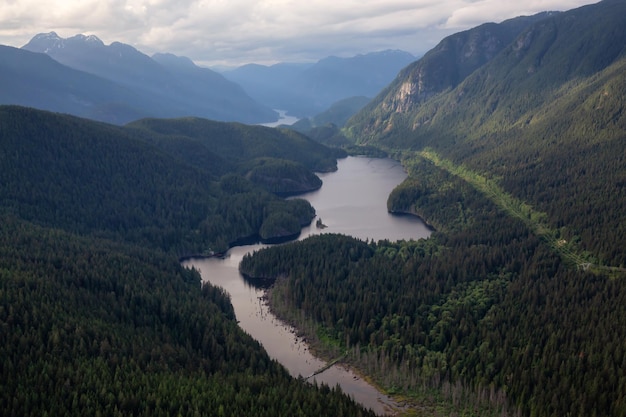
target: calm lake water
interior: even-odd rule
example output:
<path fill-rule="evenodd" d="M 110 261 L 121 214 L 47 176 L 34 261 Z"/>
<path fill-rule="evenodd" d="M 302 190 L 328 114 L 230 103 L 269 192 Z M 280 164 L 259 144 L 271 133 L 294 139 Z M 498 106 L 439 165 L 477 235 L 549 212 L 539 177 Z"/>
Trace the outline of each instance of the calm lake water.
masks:
<path fill-rule="evenodd" d="M 276 110 L 278 109 L 274 110 L 279 113 L 279 118 L 276 122 L 264 123 L 260 124 L 263 126 L 270 127 L 276 127 L 280 125 L 291 125 L 300 120 L 296 117 L 292 116 L 286 114 L 286 111 L 282 110 Z"/>
<path fill-rule="evenodd" d="M 318 174 L 323 181 L 321 190 L 299 196 L 309 200 L 327 228 L 318 230 L 313 220 L 312 225 L 303 229 L 299 239 L 303 239 L 313 234 L 326 233 L 342 233 L 362 239 L 391 240 L 427 238 L 430 234 L 428 227 L 416 217 L 391 215 L 387 212 L 386 201 L 391 190 L 407 177 L 399 163 L 390 159 L 378 159 L 355 157 L 349 157 L 338 162 L 338 172 Z M 232 248 L 225 258 L 192 259 L 184 262 L 184 266 L 195 267 L 201 273 L 202 279 L 225 289 L 230 295 L 240 327 L 261 343 L 271 357 L 282 363 L 293 376 L 308 376 L 324 366 L 325 362 L 313 356 L 303 341 L 296 337 L 294 329 L 277 319 L 269 310 L 263 299 L 264 289 L 249 285 L 238 272 L 238 265 L 245 254 L 264 247 L 260 244 Z M 332 387 L 339 384 L 343 391 L 365 406 L 382 415 L 390 412 L 393 402 L 365 381 L 339 364 L 314 377 L 318 383 L 325 383 Z"/>

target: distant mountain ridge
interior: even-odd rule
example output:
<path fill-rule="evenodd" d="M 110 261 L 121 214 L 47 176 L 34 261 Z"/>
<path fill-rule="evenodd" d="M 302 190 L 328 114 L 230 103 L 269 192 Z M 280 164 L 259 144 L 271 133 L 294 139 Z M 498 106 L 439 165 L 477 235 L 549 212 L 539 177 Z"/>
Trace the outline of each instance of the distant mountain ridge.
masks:
<path fill-rule="evenodd" d="M 387 50 L 344 58 L 331 56 L 312 64 L 297 64 L 281 63 L 270 66 L 250 64 L 223 73 L 225 77 L 239 84 L 256 100 L 276 109 L 285 110 L 290 114 L 301 117 L 312 116 L 325 110 L 334 103 L 349 97 L 360 96 L 372 97 L 379 93 L 398 73 L 401 69 L 415 60 L 414 56 L 407 52 L 398 50 Z"/>
<path fill-rule="evenodd" d="M 222 74 L 196 65 L 188 58 L 166 53 L 157 53 L 151 57 L 129 45 L 117 41 L 107 45 L 95 35 L 78 34 L 68 38 L 62 38 L 55 32 L 37 34 L 20 50 L 47 55 L 70 69 L 83 72 L 103 79 L 73 87 L 75 91 L 67 91 L 59 88 L 77 75 L 69 70 L 65 75 L 56 67 L 55 77 L 49 78 L 48 63 L 30 68 L 23 68 L 10 74 L 13 78 L 3 79 L 9 90 L 11 84 L 36 85 L 36 93 L 19 95 L 19 89 L 12 93 L 0 94 L 0 104 L 18 104 L 47 110 L 64 112 L 105 122 L 122 124 L 144 117 L 171 118 L 192 116 L 221 121 L 237 121 L 251 124 L 272 122 L 278 120 L 276 109 L 285 110 L 291 115 L 312 116 L 325 110 L 335 102 L 354 96 L 373 97 L 396 76 L 399 70 L 415 60 L 414 56 L 404 51 L 390 50 L 359 55 L 350 58 L 328 57 L 312 64 L 298 64 L 282 63 L 268 67 L 252 63 Z M 11 60 L 12 56 L 5 56 L 0 64 L 0 69 Z M 70 105 L 63 103 L 68 94 L 72 96 Z M 119 90 L 125 94 L 109 94 L 108 90 Z M 108 87 L 101 87 L 102 80 L 108 81 Z"/>
<path fill-rule="evenodd" d="M 35 53 L 7 46 L 0 46 L 0 104 L 13 104 L 69 114 L 96 120 L 120 124 L 152 114 L 163 114 L 159 103 L 149 102 L 146 97 L 109 80 L 62 65 L 45 54 Z"/>
<path fill-rule="evenodd" d="M 84 102 L 84 108 L 77 105 L 69 108 L 70 113 L 103 121 L 121 124 L 143 117 L 177 117 L 194 116 L 223 121 L 238 121 L 246 123 L 257 123 L 277 120 L 278 116 L 275 111 L 256 102 L 245 93 L 242 88 L 212 70 L 198 67 L 186 58 L 176 57 L 187 64 L 176 63 L 174 57 L 159 54 L 152 58 L 127 45 L 116 41 L 107 46 L 96 36 L 77 35 L 66 39 L 60 37 L 54 32 L 35 35 L 32 40 L 22 47 L 22 51 L 44 54 L 70 69 L 84 72 L 108 81 L 110 89 L 113 83 L 115 88 L 137 98 L 133 101 L 125 96 L 110 96 L 105 93 L 92 97 L 91 85 L 80 85 L 79 101 Z M 76 76 L 74 72 L 55 67 L 55 78 L 50 78 L 49 63 L 44 63 L 43 67 L 22 68 L 12 73 L 13 79 L 3 80 L 9 85 L 17 80 L 26 84 L 39 83 L 38 94 L 44 97 L 50 96 L 48 102 L 41 97 L 23 96 L 0 97 L 0 103 L 26 105 L 53 111 L 68 111 L 68 106 L 59 105 L 56 95 L 65 93 L 58 86 L 68 84 Z M 9 61 L 16 53 L 2 60 L 1 68 L 5 65 L 12 65 Z M 24 74 L 30 74 L 30 78 L 26 79 Z"/>
<path fill-rule="evenodd" d="M 91 73 L 124 85 L 152 90 L 168 90 L 173 87 L 169 73 L 155 61 L 131 46 L 118 42 L 114 42 L 107 46 L 97 36 L 80 34 L 67 38 L 61 38 L 54 32 L 35 35 L 22 49 L 34 52 L 45 53 L 57 61 L 72 68 Z"/>

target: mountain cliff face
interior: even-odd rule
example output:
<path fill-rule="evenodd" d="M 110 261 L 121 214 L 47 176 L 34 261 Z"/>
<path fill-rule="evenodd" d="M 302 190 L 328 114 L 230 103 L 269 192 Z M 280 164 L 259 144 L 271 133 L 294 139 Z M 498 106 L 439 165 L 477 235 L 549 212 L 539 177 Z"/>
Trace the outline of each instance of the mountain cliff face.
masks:
<path fill-rule="evenodd" d="M 420 60 L 402 72 L 393 83 L 349 122 L 347 131 L 357 142 L 407 146 L 433 145 L 445 141 L 463 142 L 469 137 L 476 137 L 534 120 L 542 107 L 549 109 L 553 100 L 568 93 L 567 85 L 593 76 L 624 57 L 626 34 L 624 18 L 626 6 L 622 1 L 605 1 L 559 14 L 545 14 L 505 22 L 499 25 L 484 25 L 466 32 L 449 37 Z"/>
<path fill-rule="evenodd" d="M 401 85 L 397 100 L 397 106 L 390 106 L 395 111 L 403 112 L 408 110 L 419 101 L 423 101 L 442 91 L 457 85 L 475 70 L 491 60 L 506 46 L 510 43 L 519 32 L 529 24 L 547 15 L 543 13 L 532 17 L 521 17 L 498 24 L 488 23 L 467 31 L 446 38 L 422 60 L 410 67 L 406 72 L 408 79 Z"/>
<path fill-rule="evenodd" d="M 268 107 L 261 105 L 248 96 L 240 86 L 226 79 L 214 71 L 196 66 L 192 61 L 187 58 L 164 54 L 158 54 L 151 58 L 129 45 L 115 42 L 107 46 L 96 36 L 77 35 L 66 39 L 60 37 L 54 32 L 36 35 L 22 50 L 48 55 L 56 61 L 68 67 L 105 79 L 142 98 L 141 103 L 131 103 L 136 112 L 155 117 L 172 117 L 195 116 L 224 121 L 237 121 L 249 123 L 269 122 L 277 120 L 277 113 Z M 131 117 L 117 117 L 127 121 L 134 119 Z M 116 122 L 102 117 L 100 120 Z M 55 110 L 49 106 L 44 108 Z"/>
<path fill-rule="evenodd" d="M 499 23 L 487 23 L 472 29 L 452 35 L 444 39 L 423 57 L 402 70 L 395 80 L 378 95 L 365 109 L 362 116 L 351 123 L 351 128 L 355 136 L 371 136 L 392 127 L 389 118 L 396 114 L 407 114 L 417 109 L 420 104 L 435 96 L 455 87 L 477 69 L 494 58 L 498 53 L 512 42 L 520 32 L 531 24 L 554 14 L 547 12 L 528 17 L 520 17 Z"/>

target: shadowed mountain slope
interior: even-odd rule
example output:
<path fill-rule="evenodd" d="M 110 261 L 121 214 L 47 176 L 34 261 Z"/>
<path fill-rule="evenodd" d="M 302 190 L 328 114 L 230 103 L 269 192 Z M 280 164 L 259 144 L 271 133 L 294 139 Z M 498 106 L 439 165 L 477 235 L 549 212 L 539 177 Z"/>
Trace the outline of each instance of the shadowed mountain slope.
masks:
<path fill-rule="evenodd" d="M 107 45 L 95 36 L 78 35 L 65 39 L 53 32 L 37 35 L 22 47 L 23 50 L 47 55 L 63 65 L 109 81 L 117 89 L 121 89 L 135 96 L 131 99 L 117 95 L 111 98 L 92 97 L 88 94 L 89 90 L 84 92 L 85 107 L 92 101 L 104 101 L 103 106 L 108 106 L 112 114 L 89 112 L 79 106 L 71 114 L 88 116 L 92 114 L 94 119 L 121 124 L 142 117 L 174 117 L 195 116 L 224 121 L 237 121 L 251 123 L 275 121 L 279 115 L 271 109 L 261 105 L 249 97 L 240 86 L 209 69 L 198 67 L 188 59 L 167 54 L 158 54 L 151 58 L 129 45 L 117 42 Z M 72 87 L 74 72 L 62 73 L 57 71 L 57 82 L 50 78 L 46 67 L 30 67 L 15 75 L 20 81 L 27 74 L 33 74 L 35 80 L 42 79 L 46 81 L 42 96 L 39 100 L 40 108 L 58 111 L 66 111 L 52 98 L 43 100 L 57 91 L 67 94 L 60 86 Z M 7 104 L 30 104 L 19 94 L 13 101 L 2 100 Z M 24 82 L 33 83 L 28 77 Z"/>

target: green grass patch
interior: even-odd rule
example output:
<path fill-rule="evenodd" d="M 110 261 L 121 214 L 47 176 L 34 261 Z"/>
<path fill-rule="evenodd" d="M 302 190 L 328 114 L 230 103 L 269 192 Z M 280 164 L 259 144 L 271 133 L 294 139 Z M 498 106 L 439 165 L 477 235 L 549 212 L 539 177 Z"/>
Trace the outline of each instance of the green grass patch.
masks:
<path fill-rule="evenodd" d="M 612 277 L 624 276 L 626 269 L 622 268 L 595 264 L 590 255 L 582 253 L 573 242 L 564 240 L 558 232 L 547 224 L 547 217 L 545 213 L 534 210 L 531 205 L 507 193 L 494 181 L 462 165 L 456 165 L 452 161 L 440 157 L 434 150 L 427 148 L 416 153 L 436 166 L 466 181 L 483 194 L 495 204 L 511 216 L 519 219 L 538 236 L 545 240 L 552 249 L 569 265 L 597 274 L 607 274 Z"/>

